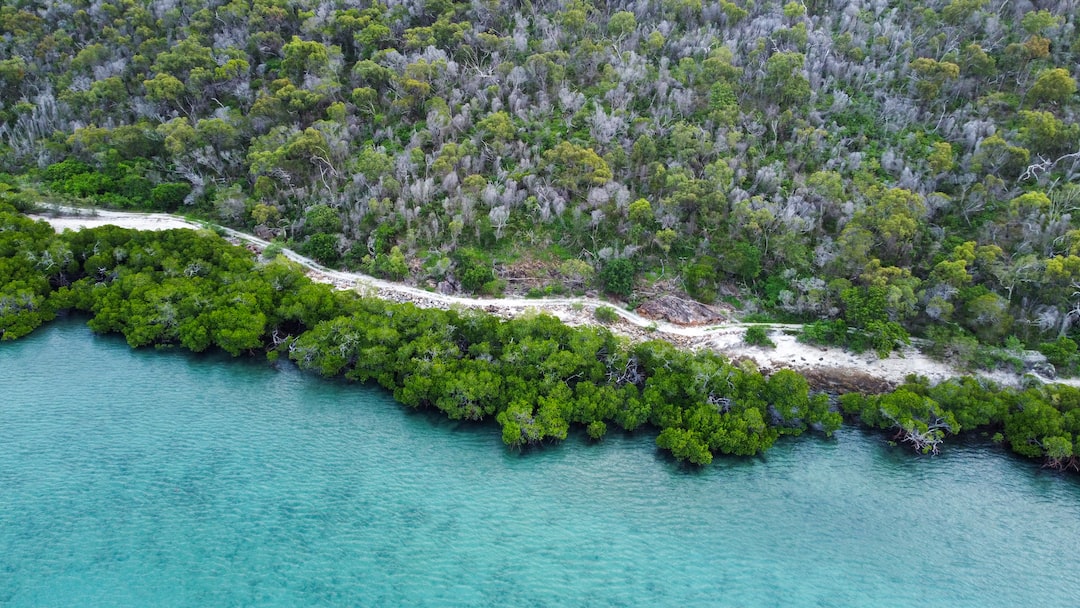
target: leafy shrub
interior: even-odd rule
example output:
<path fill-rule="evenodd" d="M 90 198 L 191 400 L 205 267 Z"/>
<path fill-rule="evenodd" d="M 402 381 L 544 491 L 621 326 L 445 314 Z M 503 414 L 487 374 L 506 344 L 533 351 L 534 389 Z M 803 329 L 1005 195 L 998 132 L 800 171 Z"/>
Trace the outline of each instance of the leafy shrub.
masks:
<path fill-rule="evenodd" d="M 771 348 L 775 348 L 776 344 L 768 337 L 768 333 L 765 327 L 760 325 L 755 325 L 747 328 L 744 337 L 744 342 L 751 345 Z"/>
<path fill-rule="evenodd" d="M 594 312 L 594 317 L 599 321 L 605 324 L 615 322 L 619 317 L 615 309 L 609 306 L 598 306 Z"/>
<path fill-rule="evenodd" d="M 151 200 L 156 208 L 171 211 L 178 208 L 192 191 L 191 187 L 188 183 L 172 182 L 167 182 L 159 185 L 153 188 L 150 193 Z"/>
<path fill-rule="evenodd" d="M 338 239 L 335 235 L 320 233 L 311 236 L 303 245 L 300 252 L 305 255 L 313 258 L 322 264 L 328 266 L 336 265 L 340 258 L 340 254 L 338 250 Z"/>
<path fill-rule="evenodd" d="M 58 189 L 65 193 L 81 197 L 85 197 L 102 194 L 110 191 L 114 186 L 113 180 L 107 176 L 99 173 L 83 173 L 73 176 L 57 184 Z"/>
<path fill-rule="evenodd" d="M 1015 373 L 1019 373 L 1023 371 L 1024 365 L 1023 360 L 1012 351 L 1007 349 L 989 346 L 981 346 L 976 350 L 974 363 L 977 368 L 981 369 L 990 370 L 1005 369 Z"/>
<path fill-rule="evenodd" d="M 587 426 L 587 432 L 590 438 L 597 441 L 602 439 L 606 433 L 607 429 L 607 425 L 602 421 L 592 421 Z"/>
<path fill-rule="evenodd" d="M 481 285 L 480 293 L 491 296 L 497 296 L 502 295 L 506 287 L 506 281 L 499 279 L 493 279 Z"/>
<path fill-rule="evenodd" d="M 632 294 L 636 265 L 630 260 L 623 257 L 609 261 L 600 271 L 599 276 L 605 291 L 612 294 L 628 297 Z"/>
<path fill-rule="evenodd" d="M 262 251 L 262 257 L 267 260 L 272 260 L 282 253 L 284 246 L 279 242 L 272 242 Z"/>
<path fill-rule="evenodd" d="M 860 353 L 872 349 L 881 357 L 885 357 L 900 345 L 910 343 L 910 335 L 896 322 L 869 321 L 863 330 L 851 328 L 841 319 L 831 320 L 823 320 L 804 325 L 798 337 L 799 341 L 811 344 L 838 346 Z"/>
<path fill-rule="evenodd" d="M 91 167 L 84 162 L 71 158 L 69 158 L 61 162 L 53 164 L 46 168 L 43 175 L 45 180 L 53 183 L 65 181 L 77 175 L 88 173 L 92 171 Z"/>
<path fill-rule="evenodd" d="M 847 325 L 842 319 L 830 320 L 821 320 L 804 325 L 797 339 L 801 342 L 819 345 L 845 346 L 848 342 L 847 337 L 848 330 Z"/>
<path fill-rule="evenodd" d="M 704 256 L 696 262 L 687 265 L 683 272 L 684 287 L 689 295 L 696 300 L 706 303 L 712 303 L 717 297 L 715 276 L 716 278 L 716 260 L 708 256 Z"/>
<path fill-rule="evenodd" d="M 1048 361 L 1061 373 L 1070 375 L 1074 373 L 1077 367 L 1078 359 L 1077 355 L 1078 347 L 1077 343 L 1069 337 L 1063 336 L 1052 342 L 1048 342 L 1039 344 L 1039 352 L 1046 356 Z"/>
<path fill-rule="evenodd" d="M 460 284 L 463 290 L 474 293 L 478 293 L 488 291 L 488 284 L 495 280 L 491 259 L 481 251 L 473 248 L 462 248 L 455 253 L 456 273 Z"/>

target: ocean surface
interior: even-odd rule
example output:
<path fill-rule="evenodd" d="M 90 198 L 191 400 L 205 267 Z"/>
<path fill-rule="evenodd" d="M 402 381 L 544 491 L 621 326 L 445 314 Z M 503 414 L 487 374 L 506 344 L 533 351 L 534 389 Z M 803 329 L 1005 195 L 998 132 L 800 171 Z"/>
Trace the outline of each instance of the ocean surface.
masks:
<path fill-rule="evenodd" d="M 701 470 L 680 466 L 655 449 L 652 434 L 614 435 L 595 445 L 578 433 L 562 444 L 519 453 L 504 449 L 495 424 L 465 425 L 402 408 L 380 389 L 322 380 L 282 364 L 172 351 L 132 350 L 120 338 L 95 336 L 77 320 L 61 320 L 16 343 L 0 343 L 0 606 L 978 606 L 1080 606 L 1080 480 L 1045 471 L 981 440 L 948 444 L 939 458 L 917 457 L 870 432 L 845 427 L 833 440 L 805 437 L 782 442 L 760 459 L 723 459 Z"/>

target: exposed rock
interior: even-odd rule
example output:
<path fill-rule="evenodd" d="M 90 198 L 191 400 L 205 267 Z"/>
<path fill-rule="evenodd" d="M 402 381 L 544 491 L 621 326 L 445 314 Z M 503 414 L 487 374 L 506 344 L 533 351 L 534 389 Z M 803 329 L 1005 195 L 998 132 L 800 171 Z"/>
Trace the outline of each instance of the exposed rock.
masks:
<path fill-rule="evenodd" d="M 796 370 L 806 377 L 811 389 L 826 392 L 840 394 L 851 392 L 857 392 L 865 394 L 882 394 L 893 390 L 897 387 L 892 383 L 886 380 L 858 370 L 847 368 L 809 367 Z"/>
<path fill-rule="evenodd" d="M 727 315 L 717 307 L 707 305 L 691 300 L 686 300 L 670 295 L 664 295 L 646 301 L 635 310 L 640 316 L 654 320 L 661 320 L 680 325 L 700 325 L 721 323 L 727 320 Z"/>
<path fill-rule="evenodd" d="M 1026 351 L 1022 358 L 1024 369 L 1024 373 L 1034 373 L 1052 379 L 1056 378 L 1056 369 L 1054 365 L 1050 363 L 1044 355 L 1036 351 Z"/>
<path fill-rule="evenodd" d="M 263 224 L 259 224 L 254 227 L 253 231 L 257 237 L 266 240 L 272 240 L 276 235 L 276 231 L 271 229 L 267 225 Z"/>

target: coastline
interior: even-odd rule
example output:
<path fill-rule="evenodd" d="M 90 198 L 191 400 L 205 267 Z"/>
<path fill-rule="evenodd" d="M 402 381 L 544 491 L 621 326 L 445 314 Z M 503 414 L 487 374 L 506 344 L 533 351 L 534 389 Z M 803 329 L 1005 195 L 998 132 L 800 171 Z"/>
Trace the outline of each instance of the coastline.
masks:
<path fill-rule="evenodd" d="M 838 348 L 799 343 L 794 335 L 800 325 L 735 323 L 689 326 L 648 319 L 625 309 L 612 307 L 619 317 L 618 321 L 603 325 L 614 333 L 636 340 L 661 339 L 690 350 L 711 349 L 734 361 L 749 360 L 765 373 L 781 369 L 790 369 L 805 375 L 815 388 L 839 391 L 883 392 L 896 387 L 910 374 L 921 375 L 934 384 L 953 377 L 972 376 L 983 377 L 1001 385 L 1018 386 L 1026 375 L 1004 371 L 970 373 L 933 359 L 911 345 L 882 359 L 872 352 L 858 354 Z M 595 310 L 610 303 L 594 298 L 475 298 L 442 294 L 357 273 L 329 269 L 289 249 L 282 249 L 282 255 L 304 267 L 312 281 L 329 284 L 338 289 L 355 289 L 366 295 L 399 303 L 410 302 L 419 307 L 448 309 L 454 307 L 478 309 L 505 318 L 517 316 L 535 311 L 551 314 L 570 326 L 601 325 L 594 315 Z M 172 214 L 91 210 L 62 206 L 54 206 L 26 216 L 49 223 L 57 232 L 108 225 L 141 230 L 163 230 L 181 228 L 221 230 L 229 239 L 261 252 L 270 242 L 230 228 L 204 225 Z M 742 340 L 746 328 L 753 325 L 764 325 L 776 348 L 764 348 L 747 344 Z M 1034 375 L 1041 382 L 1080 386 L 1078 379 L 1049 379 Z"/>

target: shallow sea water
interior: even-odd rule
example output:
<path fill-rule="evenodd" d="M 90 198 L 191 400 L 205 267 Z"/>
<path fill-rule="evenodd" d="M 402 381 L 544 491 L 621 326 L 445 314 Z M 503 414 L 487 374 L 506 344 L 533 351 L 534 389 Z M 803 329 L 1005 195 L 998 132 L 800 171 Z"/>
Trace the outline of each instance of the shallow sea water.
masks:
<path fill-rule="evenodd" d="M 656 451 L 649 433 L 611 436 L 597 446 L 576 435 L 566 442 L 521 454 L 504 450 L 495 424 L 466 425 L 407 410 L 379 389 L 321 380 L 284 365 L 168 351 L 132 350 L 118 337 L 96 337 L 78 321 L 58 321 L 21 341 L 0 344 L 0 606 L 902 606 L 1077 606 L 1080 596 L 1080 483 L 1077 476 L 1058 476 L 979 441 L 949 444 L 939 458 L 917 457 L 889 445 L 877 434 L 845 428 L 833 441 L 808 437 L 782 442 L 760 459 L 721 459 L 701 471 L 683 467 Z"/>

